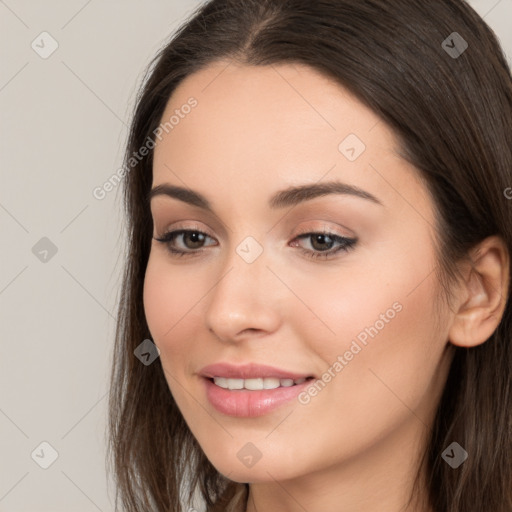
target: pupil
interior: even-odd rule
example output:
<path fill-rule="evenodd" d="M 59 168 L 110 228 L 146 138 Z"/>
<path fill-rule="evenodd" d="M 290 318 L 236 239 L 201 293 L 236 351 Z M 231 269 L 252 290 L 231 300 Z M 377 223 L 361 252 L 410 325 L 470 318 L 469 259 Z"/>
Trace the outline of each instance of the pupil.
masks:
<path fill-rule="evenodd" d="M 203 241 L 204 237 L 204 235 L 200 233 L 194 232 L 190 233 L 187 233 L 187 236 L 192 240 L 192 244 L 196 243 L 195 244 L 199 243 L 199 246 L 202 241 Z M 193 247 L 191 248 L 195 248 L 197 247 Z"/>
<path fill-rule="evenodd" d="M 331 238 L 327 235 L 319 234 L 320 235 L 316 235 L 313 237 L 315 242 L 313 245 L 314 246 L 316 242 L 319 242 L 320 244 L 324 243 L 325 244 L 325 238 L 329 239 Z M 325 246 L 324 247 L 320 247 L 317 249 L 326 249 L 326 247 Z"/>

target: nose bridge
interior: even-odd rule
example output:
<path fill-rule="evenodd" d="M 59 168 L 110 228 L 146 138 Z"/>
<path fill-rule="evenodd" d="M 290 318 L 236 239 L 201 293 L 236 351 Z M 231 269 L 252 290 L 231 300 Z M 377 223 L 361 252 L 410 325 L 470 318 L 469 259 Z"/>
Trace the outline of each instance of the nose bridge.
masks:
<path fill-rule="evenodd" d="M 274 277 L 267 267 L 269 263 L 268 256 L 261 243 L 251 236 L 247 236 L 239 244 L 231 249 L 225 260 L 218 278 L 212 289 L 206 313 L 207 326 L 223 339 L 235 339 L 239 333 L 248 329 L 271 331 L 276 328 L 279 312 L 276 301 L 277 286 L 269 281 Z"/>

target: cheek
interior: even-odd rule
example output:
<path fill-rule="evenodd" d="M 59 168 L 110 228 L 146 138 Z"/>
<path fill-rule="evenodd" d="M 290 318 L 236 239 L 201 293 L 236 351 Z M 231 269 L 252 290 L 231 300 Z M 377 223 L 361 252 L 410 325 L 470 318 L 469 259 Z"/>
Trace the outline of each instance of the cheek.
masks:
<path fill-rule="evenodd" d="M 301 322 L 300 331 L 310 347 L 328 368 L 347 352 L 348 363 L 344 374 L 350 373 L 368 376 L 369 368 L 378 367 L 387 374 L 395 376 L 397 368 L 403 365 L 404 375 L 409 371 L 408 378 L 415 380 L 414 372 L 433 372 L 436 363 L 445 345 L 436 326 L 434 309 L 436 278 L 432 270 L 435 266 L 435 256 L 430 245 L 418 243 L 419 236 L 408 235 L 413 244 L 406 239 L 387 244 L 380 244 L 379 250 L 360 251 L 357 257 L 340 266 L 340 270 L 326 273 L 314 280 L 308 275 L 293 275 L 294 291 L 303 298 L 316 317 L 301 310 L 294 313 L 295 322 Z"/>
<path fill-rule="evenodd" d="M 390 242 L 381 242 L 360 252 L 346 267 L 342 266 L 339 272 L 333 272 L 317 284 L 316 293 L 309 292 L 306 296 L 311 298 L 311 307 L 335 334 L 326 337 L 332 341 L 325 345 L 337 350 L 347 349 L 353 339 L 358 339 L 363 347 L 378 339 L 389 348 L 405 348 L 417 344 L 421 351 L 424 347 L 423 339 L 431 339 L 434 329 L 432 322 L 434 303 L 436 256 L 425 232 L 415 232 L 412 226 L 407 225 L 396 231 L 394 237 L 389 237 Z M 305 289 L 312 284 L 311 278 L 301 277 Z"/>
<path fill-rule="evenodd" d="M 373 427 L 368 423 L 369 417 L 380 418 L 380 428 L 390 427 L 412 413 L 408 408 L 422 410 L 419 414 L 426 421 L 429 408 L 435 398 L 435 377 L 446 342 L 433 321 L 436 279 L 432 269 L 433 261 L 424 250 L 423 258 L 416 258 L 410 253 L 400 259 L 400 254 L 387 254 L 387 261 L 393 261 L 393 265 L 361 265 L 366 271 L 343 272 L 343 278 L 332 278 L 329 285 L 316 282 L 325 293 L 306 295 L 311 298 L 310 307 L 335 333 L 318 327 L 319 323 L 303 321 L 302 332 L 312 351 L 324 362 L 323 375 L 327 383 L 310 402 L 315 411 L 314 416 L 321 422 L 339 422 L 340 428 L 348 436 L 356 424 L 369 432 Z M 346 425 L 346 411 L 350 411 L 352 426 Z M 308 281 L 302 281 L 302 294 L 306 291 Z"/>
<path fill-rule="evenodd" d="M 297 304 L 292 308 L 287 309 L 290 323 L 298 326 L 298 337 L 303 337 L 319 354 L 335 356 L 350 348 L 351 341 L 357 339 L 362 346 L 368 346 L 371 339 L 387 339 L 390 344 L 400 343 L 399 331 L 407 331 L 411 343 L 410 335 L 414 332 L 427 335 L 432 328 L 433 287 L 434 283 L 433 274 L 418 285 L 429 271 L 428 262 L 414 263 L 407 261 L 400 262 L 395 259 L 396 264 L 386 268 L 360 264 L 359 268 L 342 268 L 336 272 L 318 274 L 315 278 L 303 273 L 288 275 L 288 281 L 294 283 L 293 291 L 307 307 Z M 394 336 L 389 336 L 392 329 Z"/>
<path fill-rule="evenodd" d="M 143 296 L 144 310 L 149 329 L 155 342 L 158 344 L 166 332 L 171 329 L 176 320 L 176 307 L 179 305 L 176 293 L 170 293 L 170 279 L 160 269 L 154 258 L 150 257 L 146 271 L 144 283 Z M 177 283 L 172 283 L 175 287 Z"/>
<path fill-rule="evenodd" d="M 190 411 L 194 410 L 195 405 L 189 394 L 185 391 L 188 375 L 191 369 L 190 364 L 190 354 L 195 353 L 201 348 L 197 346 L 201 338 L 196 334 L 201 324 L 200 311 L 198 303 L 208 289 L 201 285 L 202 280 L 181 268 L 173 270 L 163 255 L 150 256 L 145 276 L 143 294 L 144 311 L 152 339 L 160 351 L 160 360 L 169 389 L 181 411 Z"/>
<path fill-rule="evenodd" d="M 186 339 L 190 344 L 195 338 L 192 333 L 200 324 L 198 303 L 207 291 L 200 278 L 181 268 L 173 270 L 161 255 L 150 256 L 146 271 L 144 283 L 143 296 L 144 310 L 149 329 L 154 341 L 162 353 L 164 362 L 176 360 L 173 358 L 165 358 L 166 354 L 172 354 L 179 358 L 184 356 L 183 347 L 179 344 Z"/>

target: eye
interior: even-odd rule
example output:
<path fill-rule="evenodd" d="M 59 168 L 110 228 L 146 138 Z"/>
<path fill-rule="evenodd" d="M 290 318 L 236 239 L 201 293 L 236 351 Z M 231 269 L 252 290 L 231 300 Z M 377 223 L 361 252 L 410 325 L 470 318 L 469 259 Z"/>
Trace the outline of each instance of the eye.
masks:
<path fill-rule="evenodd" d="M 202 248 L 202 247 L 206 238 L 210 238 L 207 234 L 201 231 L 193 229 L 180 229 L 182 230 L 169 231 L 159 238 L 154 238 L 159 242 L 164 243 L 171 254 L 179 256 L 195 254 L 203 251 L 197 250 Z M 181 248 L 177 248 L 173 245 L 177 239 L 181 239 L 186 249 Z"/>
<path fill-rule="evenodd" d="M 344 251 L 347 252 L 354 247 L 357 242 L 357 239 L 344 237 L 330 232 L 310 232 L 299 235 L 295 240 L 311 239 L 313 250 L 301 248 L 301 252 L 307 256 L 313 259 L 321 258 L 326 259 L 330 258 L 340 251 Z M 338 244 L 337 247 L 333 248 L 334 244 Z M 295 241 L 291 243 L 296 245 Z"/>
<path fill-rule="evenodd" d="M 298 236 L 291 242 L 292 247 L 298 246 L 296 240 L 309 239 L 312 241 L 311 246 L 313 249 L 300 248 L 302 253 L 312 259 L 322 258 L 325 259 L 330 258 L 340 251 L 348 252 L 357 243 L 357 239 L 344 237 L 331 232 L 308 232 Z M 207 238 L 213 239 L 208 234 L 196 229 L 181 229 L 168 232 L 155 240 L 161 243 L 165 244 L 170 253 L 174 256 L 195 256 L 203 252 L 204 243 Z M 180 239 L 183 247 L 176 247 L 175 242 Z"/>

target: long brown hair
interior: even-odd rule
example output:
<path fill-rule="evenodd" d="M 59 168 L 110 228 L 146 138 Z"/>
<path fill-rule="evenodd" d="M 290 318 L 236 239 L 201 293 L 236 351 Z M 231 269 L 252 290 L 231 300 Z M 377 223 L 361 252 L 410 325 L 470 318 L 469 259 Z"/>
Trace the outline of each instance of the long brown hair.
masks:
<path fill-rule="evenodd" d="M 505 191 L 512 187 L 512 82 L 510 70 L 495 35 L 479 16 L 463 0 L 431 0 L 427 2 L 404 0 L 210 0 L 199 7 L 152 60 L 138 96 L 125 156 L 124 198 L 128 225 L 128 243 L 114 351 L 109 409 L 109 452 L 116 480 L 116 511 L 119 497 L 126 512 L 176 512 L 184 510 L 181 500 L 197 489 L 210 510 L 235 487 L 211 465 L 189 430 L 170 393 L 159 359 L 147 367 L 134 356 L 134 349 L 150 335 L 143 309 L 143 285 L 153 227 L 147 195 L 152 183 L 152 146 L 145 158 L 130 160 L 154 136 L 169 98 L 183 79 L 215 61 L 233 61 L 253 66 L 287 63 L 303 63 L 337 81 L 377 114 L 399 136 L 402 156 L 415 166 L 433 198 L 437 216 L 438 277 L 447 298 L 458 274 L 459 264 L 474 245 L 491 235 L 499 235 L 512 253 L 512 204 Z M 512 512 L 512 306 L 509 298 L 499 326 L 487 342 L 470 349 L 455 347 L 455 354 L 422 462 L 427 466 L 428 499 L 436 512 Z M 441 452 L 455 440 L 471 455 L 456 471 L 441 459 Z"/>

